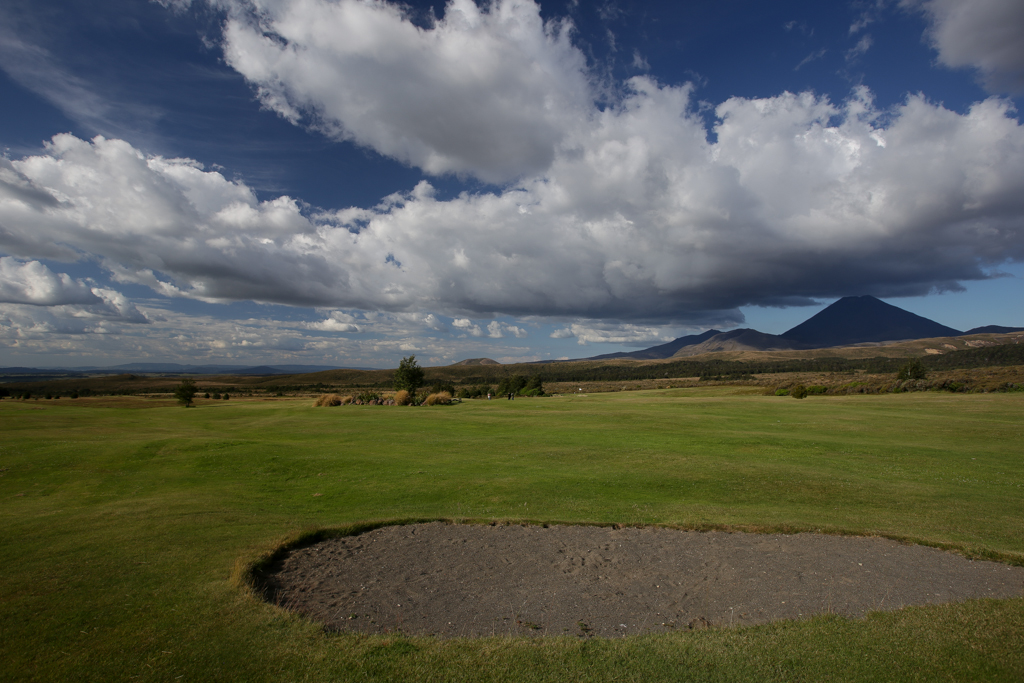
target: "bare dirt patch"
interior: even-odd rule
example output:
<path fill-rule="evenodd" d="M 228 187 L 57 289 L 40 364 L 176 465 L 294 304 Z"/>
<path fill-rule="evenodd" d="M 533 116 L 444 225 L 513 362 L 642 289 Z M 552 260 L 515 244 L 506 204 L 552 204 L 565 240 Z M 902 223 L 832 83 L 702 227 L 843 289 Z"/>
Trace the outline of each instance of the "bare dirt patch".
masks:
<path fill-rule="evenodd" d="M 321 622 L 330 630 L 376 633 L 432 634 L 445 637 L 473 637 L 497 635 L 562 635 L 611 637 L 712 626 L 741 626 L 829 613 L 858 618 L 871 611 L 982 598 L 1003 598 L 1024 595 L 1024 567 L 972 560 L 940 550 L 878 538 L 800 534 L 791 535 L 682 531 L 652 528 L 610 528 L 587 526 L 463 525 L 436 523 L 385 527 L 354 536 L 333 539 L 289 551 L 257 576 L 268 600 Z"/>

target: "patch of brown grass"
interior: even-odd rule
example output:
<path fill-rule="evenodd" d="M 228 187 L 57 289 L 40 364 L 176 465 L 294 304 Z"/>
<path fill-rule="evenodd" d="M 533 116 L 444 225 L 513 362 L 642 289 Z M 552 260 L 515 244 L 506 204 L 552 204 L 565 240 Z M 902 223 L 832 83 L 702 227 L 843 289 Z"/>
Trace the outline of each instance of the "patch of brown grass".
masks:
<path fill-rule="evenodd" d="M 318 397 L 314 403 L 314 407 L 318 407 L 339 406 L 343 404 L 344 398 L 348 398 L 351 402 L 351 397 L 343 397 L 335 393 L 323 394 Z"/>

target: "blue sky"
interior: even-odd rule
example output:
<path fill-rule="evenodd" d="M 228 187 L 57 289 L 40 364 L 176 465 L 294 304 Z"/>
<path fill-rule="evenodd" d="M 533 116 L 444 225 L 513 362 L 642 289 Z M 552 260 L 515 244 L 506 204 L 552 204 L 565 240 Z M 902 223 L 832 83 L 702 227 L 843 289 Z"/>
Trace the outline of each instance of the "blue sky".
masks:
<path fill-rule="evenodd" d="M 581 357 L 649 346 L 704 329 L 747 327 L 780 334 L 843 295 L 871 294 L 955 328 L 1024 324 L 1024 134 L 1018 110 L 1024 95 L 1024 7 L 1017 0 L 885 0 L 844 2 L 541 2 L 517 0 L 392 3 L 369 0 L 7 0 L 0 16 L 0 365 L 102 365 L 138 361 L 298 363 L 387 368 L 411 353 L 430 366 L 484 355 L 504 362 Z"/>

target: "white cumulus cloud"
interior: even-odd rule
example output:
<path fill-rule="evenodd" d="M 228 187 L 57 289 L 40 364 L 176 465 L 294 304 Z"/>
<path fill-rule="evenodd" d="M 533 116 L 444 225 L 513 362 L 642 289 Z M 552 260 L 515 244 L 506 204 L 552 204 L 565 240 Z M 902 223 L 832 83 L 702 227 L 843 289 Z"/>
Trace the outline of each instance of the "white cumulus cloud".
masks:
<path fill-rule="evenodd" d="M 571 45 L 569 23 L 542 21 L 538 5 L 528 0 L 496 0 L 479 7 L 473 0 L 449 0 L 440 19 L 428 28 L 415 26 L 399 5 L 373 0 L 299 0 L 294 2 L 221 0 L 230 9 L 222 40 L 226 61 L 256 87 L 262 104 L 294 123 L 302 122 L 338 139 L 347 139 L 434 174 L 451 172 L 470 174 L 494 183 L 545 170 L 552 160 L 557 145 L 590 109 L 590 90 L 582 54 Z"/>
<path fill-rule="evenodd" d="M 50 306 L 65 304 L 100 304 L 102 300 L 89 285 L 79 280 L 74 280 L 65 273 L 55 273 L 38 261 L 22 262 L 12 257 L 0 257 L 0 303 L 14 303 Z"/>
<path fill-rule="evenodd" d="M 464 318 L 458 318 L 453 321 L 452 326 L 456 329 L 466 333 L 474 337 L 481 337 L 484 333 L 482 329 L 479 325 L 473 323 L 470 319 Z"/>
<path fill-rule="evenodd" d="M 582 323 L 574 323 L 565 328 L 554 331 L 550 336 L 559 339 L 576 337 L 578 345 L 586 345 L 590 343 L 642 344 L 653 344 L 670 341 L 676 337 L 675 333 L 671 333 L 662 328 L 629 324 L 603 323 L 599 321 L 589 321 Z"/>
<path fill-rule="evenodd" d="M 904 5 L 921 9 L 926 15 L 930 24 L 927 36 L 932 45 L 938 52 L 940 62 L 951 67 L 970 67 L 978 70 L 986 87 L 992 92 L 1024 93 L 1024 3 L 1017 0 L 904 0 Z"/>

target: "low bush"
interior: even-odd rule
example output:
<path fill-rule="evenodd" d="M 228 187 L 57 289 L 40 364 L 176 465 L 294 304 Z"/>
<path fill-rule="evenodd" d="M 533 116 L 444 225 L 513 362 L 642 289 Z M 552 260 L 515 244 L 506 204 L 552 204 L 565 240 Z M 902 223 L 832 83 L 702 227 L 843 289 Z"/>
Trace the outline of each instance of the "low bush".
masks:
<path fill-rule="evenodd" d="M 452 397 L 450 393 L 446 391 L 436 393 L 432 393 L 426 397 L 424 404 L 428 406 L 439 405 L 447 405 L 452 403 Z"/>
<path fill-rule="evenodd" d="M 334 393 L 330 394 L 323 394 L 318 397 L 314 403 L 314 407 L 320 407 L 339 406 L 343 404 L 344 400 L 340 395 Z M 347 397 L 351 402 L 351 397 Z"/>
<path fill-rule="evenodd" d="M 400 390 L 395 393 L 393 398 L 395 405 L 405 406 L 411 404 L 411 394 L 406 390 Z"/>
<path fill-rule="evenodd" d="M 788 388 L 783 387 L 779 387 L 775 389 L 774 394 L 776 396 L 788 396 L 790 392 Z"/>
<path fill-rule="evenodd" d="M 430 393 L 437 394 L 447 392 L 450 396 L 454 396 L 456 394 L 456 390 L 453 384 L 449 382 L 439 381 L 434 383 Z"/>
<path fill-rule="evenodd" d="M 789 393 L 793 398 L 800 399 L 804 399 L 808 394 L 808 390 L 803 384 L 799 384 L 790 389 Z"/>

